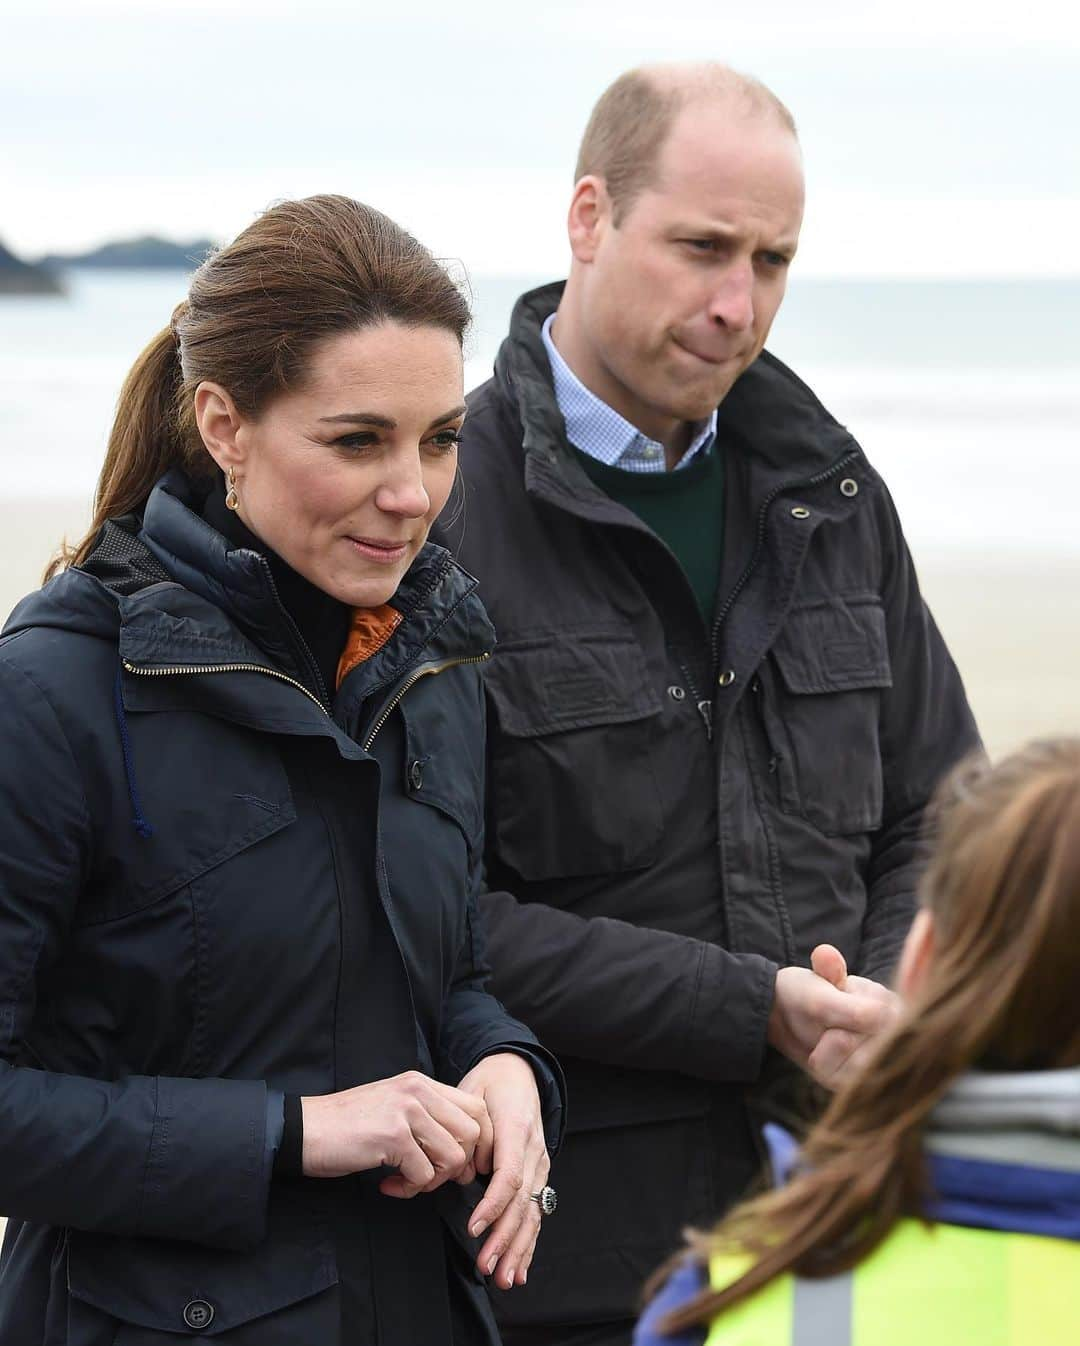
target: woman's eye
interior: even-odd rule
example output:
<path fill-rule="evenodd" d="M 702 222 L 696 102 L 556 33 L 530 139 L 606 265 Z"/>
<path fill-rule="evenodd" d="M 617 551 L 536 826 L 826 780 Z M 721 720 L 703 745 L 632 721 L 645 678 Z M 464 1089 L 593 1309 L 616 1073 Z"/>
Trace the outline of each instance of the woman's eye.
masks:
<path fill-rule="evenodd" d="M 447 452 L 457 447 L 461 441 L 460 430 L 443 430 L 432 436 L 430 442 L 435 448 Z"/>
<path fill-rule="evenodd" d="M 373 447 L 379 442 L 377 436 L 371 432 L 355 432 L 339 437 L 333 441 L 334 446 L 348 452 L 360 452 Z"/>

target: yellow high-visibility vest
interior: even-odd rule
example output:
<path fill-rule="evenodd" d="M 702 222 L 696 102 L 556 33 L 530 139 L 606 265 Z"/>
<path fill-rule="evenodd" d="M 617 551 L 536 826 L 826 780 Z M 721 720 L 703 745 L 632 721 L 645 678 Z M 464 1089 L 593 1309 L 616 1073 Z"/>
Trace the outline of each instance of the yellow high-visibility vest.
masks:
<path fill-rule="evenodd" d="M 714 1320 L 705 1346 L 1080 1346 L 1080 1242 L 907 1220 L 899 1222 L 883 1244 L 852 1272 L 822 1281 L 783 1275 Z M 747 1267 L 747 1259 L 725 1254 L 712 1259 L 709 1281 L 717 1290 L 733 1282 Z"/>

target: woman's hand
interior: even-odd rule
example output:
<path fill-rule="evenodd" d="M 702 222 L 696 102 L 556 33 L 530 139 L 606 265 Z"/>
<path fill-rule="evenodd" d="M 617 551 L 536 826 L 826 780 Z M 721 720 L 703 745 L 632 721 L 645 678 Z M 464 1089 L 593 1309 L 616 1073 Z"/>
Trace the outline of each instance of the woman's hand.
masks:
<path fill-rule="evenodd" d="M 413 1070 L 398 1076 L 331 1094 L 303 1098 L 303 1173 L 315 1177 L 338 1177 L 387 1165 L 399 1171 L 379 1182 L 383 1194 L 407 1199 L 422 1191 L 431 1191 L 450 1180 L 470 1181 L 478 1165 L 491 1166 L 493 1138 L 492 1125 L 482 1094 L 450 1087 Z"/>
<path fill-rule="evenodd" d="M 493 1275 L 498 1286 L 506 1290 L 525 1284 L 541 1222 L 541 1211 L 531 1195 L 540 1191 L 547 1182 L 550 1162 L 546 1146 L 538 1092 L 533 1071 L 526 1059 L 514 1053 L 500 1053 L 482 1059 L 461 1081 L 458 1089 L 484 1101 L 494 1130 L 494 1168 L 487 1191 L 470 1218 L 469 1233 L 478 1238 L 489 1228 L 491 1232 L 477 1256 L 477 1267 L 483 1275 Z M 476 1165 L 478 1172 L 487 1171 L 479 1160 Z"/>

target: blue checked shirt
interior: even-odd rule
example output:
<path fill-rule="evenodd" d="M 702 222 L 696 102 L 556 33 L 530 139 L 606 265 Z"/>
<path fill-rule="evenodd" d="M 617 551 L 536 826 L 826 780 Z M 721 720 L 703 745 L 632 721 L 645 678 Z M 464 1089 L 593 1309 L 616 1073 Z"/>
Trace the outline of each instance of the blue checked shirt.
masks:
<path fill-rule="evenodd" d="M 603 464 L 638 473 L 666 472 L 664 445 L 650 439 L 584 386 L 560 355 L 550 335 L 554 314 L 543 323 L 542 337 L 551 366 L 556 400 L 565 423 L 567 438 L 578 449 Z M 676 470 L 685 467 L 697 457 L 710 451 L 716 439 L 717 413 L 714 409 L 710 418 L 697 424 L 689 447 L 676 465 Z"/>

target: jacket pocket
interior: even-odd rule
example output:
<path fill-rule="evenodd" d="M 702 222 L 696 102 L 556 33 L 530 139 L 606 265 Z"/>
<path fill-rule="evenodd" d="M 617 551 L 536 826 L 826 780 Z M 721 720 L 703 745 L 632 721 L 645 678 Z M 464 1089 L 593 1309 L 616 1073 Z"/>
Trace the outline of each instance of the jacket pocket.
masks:
<path fill-rule="evenodd" d="M 249 1252 L 229 1252 L 171 1240 L 125 1238 L 71 1230 L 68 1239 L 68 1290 L 72 1300 L 69 1322 L 77 1325 L 71 1346 L 95 1340 L 104 1320 L 116 1335 L 100 1339 L 134 1345 L 223 1336 L 228 1342 L 265 1346 L 303 1341 L 337 1343 L 339 1330 L 336 1294 L 325 1294 L 338 1282 L 337 1268 L 329 1233 L 305 1208 L 303 1186 L 275 1188 L 267 1240 Z M 281 1335 L 279 1329 L 288 1322 L 292 1335 Z"/>
<path fill-rule="evenodd" d="M 648 866 L 655 860 L 663 829 L 663 809 L 652 766 L 652 741 L 661 707 L 660 695 L 647 681 L 641 649 L 627 627 L 613 626 L 536 633 L 501 644 L 484 677 L 494 713 L 489 735 L 489 806 L 498 858 L 527 881 L 624 871 Z"/>
<path fill-rule="evenodd" d="M 825 834 L 847 834 L 874 830 L 882 824 L 883 780 L 879 734 L 880 692 L 892 686 L 884 612 L 877 597 L 857 596 L 799 607 L 791 612 L 761 672 L 761 707 L 781 809 L 802 816 Z M 778 680 L 770 677 L 770 661 L 778 673 Z"/>

